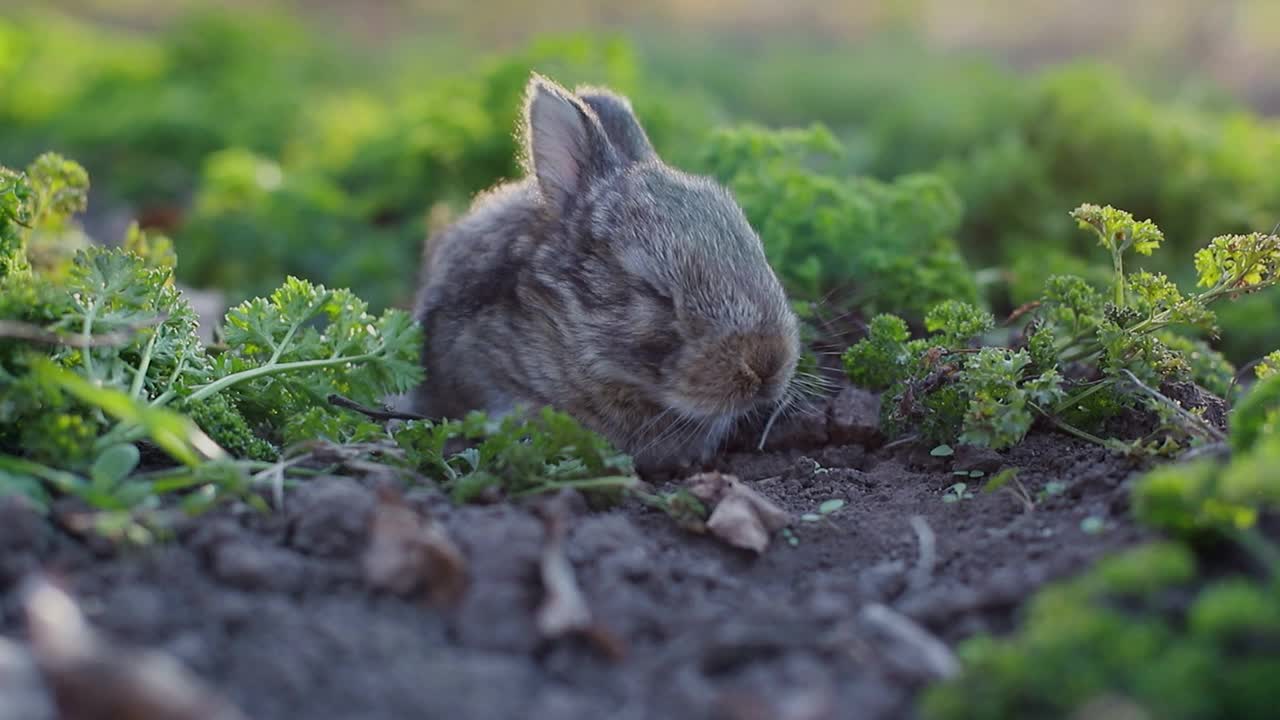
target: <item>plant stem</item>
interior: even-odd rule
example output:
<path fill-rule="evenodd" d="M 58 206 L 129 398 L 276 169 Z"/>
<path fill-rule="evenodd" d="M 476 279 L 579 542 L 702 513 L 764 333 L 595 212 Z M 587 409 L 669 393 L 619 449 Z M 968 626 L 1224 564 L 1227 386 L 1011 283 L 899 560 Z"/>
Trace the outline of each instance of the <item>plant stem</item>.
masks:
<path fill-rule="evenodd" d="M 1056 413 L 1060 413 L 1076 405 L 1085 399 L 1110 386 L 1113 382 L 1109 380 L 1101 380 L 1081 392 L 1060 402 L 1054 407 L 1052 412 Z"/>
<path fill-rule="evenodd" d="M 333 291 L 328 291 L 317 299 L 296 322 L 292 324 L 280 342 L 275 345 L 272 356 L 265 365 L 272 365 L 278 362 L 285 348 L 290 344 L 293 337 L 302 324 L 310 320 L 315 314 L 333 295 Z"/>
<path fill-rule="evenodd" d="M 184 351 L 183 355 L 178 359 L 174 371 L 166 384 L 167 389 L 150 402 L 152 407 L 162 407 L 178 395 L 174 387 L 177 379 L 185 369 L 188 357 L 188 354 Z"/>
<path fill-rule="evenodd" d="M 190 395 L 188 400 L 195 401 L 202 400 L 238 383 L 267 375 L 298 370 L 332 366 L 349 363 L 354 363 L 372 359 L 380 353 L 383 348 L 379 348 L 374 351 L 356 356 L 331 358 L 281 363 L 268 363 L 258 367 L 231 374 L 204 386 Z"/>
<path fill-rule="evenodd" d="M 1187 423 L 1215 441 L 1224 442 L 1227 438 L 1222 432 L 1210 425 L 1201 418 L 1196 416 L 1188 411 L 1179 404 L 1164 394 L 1150 387 L 1144 383 L 1133 373 L 1127 369 L 1120 371 L 1141 391 L 1150 397 L 1171 409 Z"/>
<path fill-rule="evenodd" d="M 1042 416 L 1048 420 L 1057 428 L 1080 439 L 1105 447 L 1109 446 L 1108 442 L 1102 438 L 1075 427 L 1061 420 L 1036 404 L 1030 403 L 1031 407 Z"/>
<path fill-rule="evenodd" d="M 140 398 L 148 368 L 150 364 L 154 347 L 160 330 L 157 327 L 152 333 L 143 351 L 140 363 L 136 369 L 135 374 L 130 390 L 130 395 L 135 399 Z"/>
<path fill-rule="evenodd" d="M 1121 308 L 1125 307 L 1125 277 L 1123 267 L 1123 248 L 1113 252 L 1113 265 L 1115 276 L 1115 288 L 1114 301 L 1116 306 Z"/>
<path fill-rule="evenodd" d="M 624 489 L 635 487 L 636 479 L 631 476 L 607 476 L 573 481 L 549 481 L 534 487 L 512 494 L 513 498 L 521 497 L 555 491 L 560 489 L 569 488 L 580 490 L 607 489 L 620 488 Z"/>
<path fill-rule="evenodd" d="M 83 361 L 87 376 L 91 378 L 95 377 L 93 367 L 90 344 L 92 339 L 92 325 L 96 315 L 96 305 L 91 304 L 87 309 L 85 317 L 82 325 L 81 336 L 81 340 L 85 347 L 82 354 Z"/>

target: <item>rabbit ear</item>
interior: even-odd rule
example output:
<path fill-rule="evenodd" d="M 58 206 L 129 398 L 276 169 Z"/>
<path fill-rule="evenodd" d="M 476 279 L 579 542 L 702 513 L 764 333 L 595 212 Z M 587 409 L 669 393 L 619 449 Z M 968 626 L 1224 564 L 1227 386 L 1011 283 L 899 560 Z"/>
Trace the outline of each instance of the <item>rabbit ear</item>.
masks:
<path fill-rule="evenodd" d="M 653 159 L 657 156 L 651 143 L 634 112 L 628 99 L 602 88 L 590 87 L 580 87 L 575 91 L 577 96 L 596 113 L 606 134 L 616 149 L 632 162 L 645 162 Z"/>
<path fill-rule="evenodd" d="M 554 207 L 562 209 L 571 198 L 586 188 L 588 183 L 604 174 L 618 160 L 595 113 L 562 88 L 546 79 L 536 75 L 529 83 L 525 133 L 527 146 L 526 155 L 530 173 L 535 176 L 544 198 Z"/>

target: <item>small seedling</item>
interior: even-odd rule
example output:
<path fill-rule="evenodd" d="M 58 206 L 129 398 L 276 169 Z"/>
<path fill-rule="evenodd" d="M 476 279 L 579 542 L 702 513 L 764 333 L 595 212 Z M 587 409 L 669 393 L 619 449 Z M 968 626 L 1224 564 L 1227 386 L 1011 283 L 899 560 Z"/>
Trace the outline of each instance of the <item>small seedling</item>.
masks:
<path fill-rule="evenodd" d="M 845 503 L 844 499 L 833 499 L 823 502 L 819 507 L 819 513 L 826 515 L 833 513 L 844 507 Z"/>
<path fill-rule="evenodd" d="M 800 517 L 803 522 L 817 522 L 823 519 L 824 517 L 836 512 L 845 506 L 845 500 L 837 498 L 825 501 L 819 506 L 816 513 L 806 513 Z"/>
<path fill-rule="evenodd" d="M 934 457 L 949 457 L 954 455 L 954 450 L 950 445 L 942 444 L 935 447 L 930 451 L 930 455 Z"/>
<path fill-rule="evenodd" d="M 943 502 L 952 503 L 974 498 L 974 494 L 968 489 L 967 483 L 957 483 L 947 488 L 942 498 Z"/>
<path fill-rule="evenodd" d="M 977 479 L 985 476 L 985 472 L 980 470 L 957 470 L 952 473 L 955 476 L 972 478 Z"/>
<path fill-rule="evenodd" d="M 1097 516 L 1088 516 L 1081 521 L 1080 526 L 1081 530 L 1087 534 L 1093 535 L 1103 532 L 1106 528 L 1106 524 L 1104 518 Z"/>
<path fill-rule="evenodd" d="M 1002 489 L 1006 490 L 1016 497 L 1028 513 L 1034 511 L 1036 504 L 1030 493 L 1017 477 L 1021 468 L 1006 468 L 994 476 L 983 488 L 983 493 L 995 493 Z"/>
<path fill-rule="evenodd" d="M 1049 497 L 1061 495 L 1065 491 L 1067 484 L 1061 481 L 1048 481 L 1038 494 L 1037 500 L 1042 501 Z"/>

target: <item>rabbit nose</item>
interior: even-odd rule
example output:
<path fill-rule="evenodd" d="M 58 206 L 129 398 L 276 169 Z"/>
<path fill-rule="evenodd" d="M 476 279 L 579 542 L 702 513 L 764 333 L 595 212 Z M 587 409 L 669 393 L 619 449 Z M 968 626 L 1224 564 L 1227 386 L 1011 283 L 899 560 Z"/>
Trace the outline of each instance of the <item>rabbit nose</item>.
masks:
<path fill-rule="evenodd" d="M 739 365 L 738 374 L 742 384 L 747 388 L 750 393 L 756 392 L 764 383 L 759 373 L 750 361 L 743 360 Z"/>
<path fill-rule="evenodd" d="M 757 354 L 748 362 L 751 371 L 763 384 L 767 384 L 776 377 L 782 368 L 784 361 L 777 353 L 766 352 Z"/>

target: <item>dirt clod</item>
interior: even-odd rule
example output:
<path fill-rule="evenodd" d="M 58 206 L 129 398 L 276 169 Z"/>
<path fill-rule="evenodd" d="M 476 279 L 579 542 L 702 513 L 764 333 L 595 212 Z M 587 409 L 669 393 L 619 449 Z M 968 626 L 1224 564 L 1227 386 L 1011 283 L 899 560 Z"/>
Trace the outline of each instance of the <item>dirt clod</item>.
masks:
<path fill-rule="evenodd" d="M 403 503 L 398 494 L 384 492 L 377 506 L 373 511 L 368 546 L 361 559 L 365 580 L 371 587 L 401 595 L 408 595 L 425 587 L 427 600 L 438 605 L 455 604 L 467 588 L 467 566 L 466 559 L 441 526 Z"/>
<path fill-rule="evenodd" d="M 847 385 L 831 402 L 829 414 L 829 432 L 832 443 L 841 444 L 858 444 L 870 447 L 875 447 L 883 443 L 884 439 L 880 426 L 880 396 L 867 390 Z"/>

